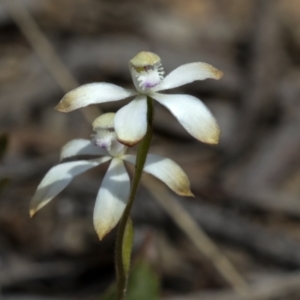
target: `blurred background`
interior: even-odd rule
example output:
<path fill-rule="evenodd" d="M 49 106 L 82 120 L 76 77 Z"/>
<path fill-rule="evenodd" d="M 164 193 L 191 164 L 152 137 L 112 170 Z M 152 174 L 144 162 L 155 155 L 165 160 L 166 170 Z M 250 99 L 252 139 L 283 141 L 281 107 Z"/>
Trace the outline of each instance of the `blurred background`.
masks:
<path fill-rule="evenodd" d="M 102 166 L 79 177 L 33 219 L 28 216 L 29 201 L 45 173 L 58 162 L 59 152 L 64 143 L 75 138 L 89 138 L 92 132 L 90 123 L 98 114 L 96 105 L 86 110 L 65 114 L 55 111 L 54 107 L 66 92 L 80 84 L 105 81 L 130 88 L 132 84 L 127 62 L 140 50 L 156 52 L 160 57 L 166 73 L 184 63 L 199 61 L 208 62 L 225 73 L 220 81 L 208 80 L 181 87 L 173 92 L 191 94 L 201 99 L 214 114 L 221 128 L 221 140 L 218 146 L 208 146 L 194 140 L 164 108 L 156 104 L 155 133 L 150 152 L 172 158 L 181 165 L 190 178 L 195 199 L 178 198 L 157 181 L 145 176 L 145 185 L 141 186 L 132 214 L 135 227 L 133 263 L 135 267 L 132 289 L 137 292 L 130 299 L 206 300 L 231 299 L 300 299 L 300 133 L 300 4 L 299 0 L 102 0 L 1 0 L 0 6 L 0 300 L 98 299 L 114 279 L 114 252 L 115 230 L 99 243 L 92 224 L 92 215 L 95 198 L 107 165 Z M 100 105 L 101 112 L 117 111 L 128 100 Z"/>

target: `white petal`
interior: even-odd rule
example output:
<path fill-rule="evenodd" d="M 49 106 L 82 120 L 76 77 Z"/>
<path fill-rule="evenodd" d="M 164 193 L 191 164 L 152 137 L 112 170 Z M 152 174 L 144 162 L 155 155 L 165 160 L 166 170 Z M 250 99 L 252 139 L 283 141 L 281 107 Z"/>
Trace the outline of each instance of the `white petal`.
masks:
<path fill-rule="evenodd" d="M 177 87 L 190 83 L 197 80 L 202 80 L 210 78 L 213 79 L 219 79 L 224 75 L 221 71 L 206 63 L 198 62 L 193 62 L 195 63 L 190 63 L 182 65 L 175 69 L 165 77 L 163 81 L 158 86 L 153 89 L 159 91 Z"/>
<path fill-rule="evenodd" d="M 190 184 L 189 180 L 187 176 L 180 166 L 176 163 L 173 160 L 156 155 L 148 154 L 147 157 L 144 168 L 144 171 L 154 176 L 159 179 L 163 182 L 171 189 L 176 193 L 183 196 L 194 196 L 190 189 Z M 136 155 L 124 155 L 123 159 L 133 164 L 135 164 L 136 159 Z"/>
<path fill-rule="evenodd" d="M 126 89 L 116 85 L 108 83 L 89 83 L 81 86 L 67 93 L 62 99 L 56 107 L 57 110 L 64 112 L 69 112 L 79 108 L 84 107 L 91 104 L 96 104 L 105 102 L 116 101 L 132 96 L 136 95 L 136 92 L 132 90 Z"/>
<path fill-rule="evenodd" d="M 122 216 L 124 210 L 128 199 L 130 188 L 130 180 L 122 159 L 114 158 L 111 163 L 107 172 L 103 180 L 102 184 L 98 193 L 94 210 L 94 226 L 100 240 L 116 226 Z"/>
<path fill-rule="evenodd" d="M 198 98 L 188 95 L 168 95 L 155 93 L 151 96 L 167 108 L 178 120 L 185 129 L 194 137 L 200 141 L 210 144 L 217 144 L 219 140 L 220 131 L 216 121 L 206 106 Z"/>
<path fill-rule="evenodd" d="M 107 155 L 107 151 L 93 144 L 90 140 L 82 139 L 76 139 L 69 142 L 62 148 L 60 156 L 60 160 L 62 160 L 71 157 L 81 155 Z"/>
<path fill-rule="evenodd" d="M 80 174 L 109 160 L 111 157 L 104 157 L 100 159 L 90 160 L 83 160 L 71 162 L 63 163 L 56 166 L 50 169 L 41 182 L 38 187 L 30 203 L 30 215 L 31 217 L 39 210 L 43 207 L 64 189 L 71 181 L 74 177 Z"/>
<path fill-rule="evenodd" d="M 116 114 L 114 123 L 115 127 L 115 131 L 117 135 L 117 137 L 120 142 L 129 146 L 132 146 L 136 144 L 143 138 L 146 133 L 147 129 L 147 107 L 146 96 L 140 95 L 128 104 L 120 109 Z"/>

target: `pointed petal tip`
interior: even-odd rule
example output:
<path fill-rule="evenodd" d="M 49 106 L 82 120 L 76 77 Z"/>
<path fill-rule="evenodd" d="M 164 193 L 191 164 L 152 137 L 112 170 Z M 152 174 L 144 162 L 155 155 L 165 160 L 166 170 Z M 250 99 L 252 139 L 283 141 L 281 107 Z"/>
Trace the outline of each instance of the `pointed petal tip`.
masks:
<path fill-rule="evenodd" d="M 102 234 L 104 233 L 97 232 L 97 235 L 99 239 L 99 241 L 102 241 L 107 234 Z"/>
<path fill-rule="evenodd" d="M 178 178 L 177 179 L 178 184 L 176 188 L 173 188 L 173 191 L 177 194 L 181 196 L 190 197 L 194 197 L 194 195 L 191 190 L 190 186 L 190 182 L 189 179 L 185 173 L 181 173 L 183 174 L 177 174 L 181 176 L 176 176 L 176 174 L 174 175 Z"/>
<path fill-rule="evenodd" d="M 211 78 L 217 80 L 221 79 L 223 77 L 224 73 L 220 70 L 212 66 L 213 65 L 206 64 L 207 71 L 208 69 L 210 74 L 211 74 Z"/>
<path fill-rule="evenodd" d="M 38 210 L 32 209 L 31 210 L 30 208 L 29 213 L 30 218 L 32 218 L 36 215 L 37 211 Z"/>
<path fill-rule="evenodd" d="M 198 135 L 196 131 L 194 136 L 197 140 L 206 144 L 212 145 L 216 145 L 219 143 L 220 137 L 220 129 L 218 125 L 214 119 L 214 123 L 210 125 L 212 126 L 210 128 L 206 129 L 206 131 L 201 133 L 201 135 Z"/>
<path fill-rule="evenodd" d="M 72 107 L 71 102 L 69 97 L 67 97 L 67 94 L 66 96 L 62 98 L 62 99 L 54 109 L 61 112 L 70 112 L 75 109 L 73 108 Z"/>
<path fill-rule="evenodd" d="M 219 143 L 219 139 L 218 138 L 216 139 L 212 139 L 214 138 L 210 139 L 204 140 L 201 141 L 209 145 L 218 145 Z"/>
<path fill-rule="evenodd" d="M 221 79 L 224 75 L 225 74 L 221 71 L 217 69 L 216 70 L 216 78 L 217 80 Z"/>
<path fill-rule="evenodd" d="M 219 143 L 219 139 L 213 139 L 209 141 L 208 140 L 207 144 L 214 145 L 218 145 Z"/>
<path fill-rule="evenodd" d="M 192 191 L 189 191 L 188 195 L 187 193 L 186 196 L 191 197 L 195 197 L 195 196 Z"/>
<path fill-rule="evenodd" d="M 112 228 L 109 227 L 109 228 L 102 226 L 97 225 L 96 227 L 95 225 L 95 230 L 98 237 L 101 242 L 110 232 L 114 227 Z"/>
<path fill-rule="evenodd" d="M 34 205 L 30 205 L 29 212 L 30 219 L 31 218 L 35 217 L 40 210 L 47 204 L 47 202 L 41 205 L 39 205 L 35 207 Z"/>
<path fill-rule="evenodd" d="M 181 196 L 191 197 L 195 197 L 195 195 L 190 191 L 192 190 L 186 190 L 184 191 L 177 191 L 177 194 Z"/>
<path fill-rule="evenodd" d="M 215 145 L 219 144 L 220 136 L 220 131 L 219 126 L 215 125 L 217 126 L 211 130 L 210 134 L 208 134 L 207 138 L 204 142 L 208 144 Z"/>

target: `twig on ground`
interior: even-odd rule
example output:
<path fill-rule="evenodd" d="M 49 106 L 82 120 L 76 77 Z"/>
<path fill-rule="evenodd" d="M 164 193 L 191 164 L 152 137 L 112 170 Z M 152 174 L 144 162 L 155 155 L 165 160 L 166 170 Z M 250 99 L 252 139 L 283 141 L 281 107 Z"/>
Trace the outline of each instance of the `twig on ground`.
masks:
<path fill-rule="evenodd" d="M 182 297 L 183 296 L 168 297 L 163 300 L 199 300 L 197 299 L 206 300 L 261 300 L 282 299 L 286 299 L 292 293 L 299 293 L 300 289 L 300 273 L 297 272 L 293 274 L 283 275 L 273 278 L 269 278 L 262 280 L 260 280 L 258 284 L 251 285 L 249 288 L 249 293 L 246 295 L 238 295 L 230 291 L 226 291 L 206 293 L 197 293 Z"/>
<path fill-rule="evenodd" d="M 195 221 L 191 216 L 170 194 L 164 187 L 156 184 L 152 178 L 147 177 L 147 180 L 143 180 L 143 184 L 149 192 L 170 216 L 173 220 L 182 230 L 204 256 L 210 260 L 223 277 L 232 287 L 238 294 L 246 294 L 248 287 L 247 283 L 228 259 L 222 254 L 218 248 Z"/>
<path fill-rule="evenodd" d="M 57 83 L 65 93 L 77 87 L 79 84 L 72 74 L 70 73 L 68 69 L 60 59 L 55 50 L 49 41 L 23 4 L 18 0 L 4 0 L 4 2 L 8 12 L 28 41 L 44 65 Z M 100 114 L 100 110 L 96 110 L 90 107 L 82 109 L 85 119 L 90 123 Z"/>

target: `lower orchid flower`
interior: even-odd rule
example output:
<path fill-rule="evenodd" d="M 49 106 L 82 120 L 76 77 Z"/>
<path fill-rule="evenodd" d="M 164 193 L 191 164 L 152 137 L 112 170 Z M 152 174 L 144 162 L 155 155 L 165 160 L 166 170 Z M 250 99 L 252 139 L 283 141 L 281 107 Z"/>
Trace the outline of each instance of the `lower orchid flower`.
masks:
<path fill-rule="evenodd" d="M 145 136 L 147 128 L 147 97 L 151 97 L 164 106 L 172 113 L 187 131 L 187 132 L 200 141 L 210 144 L 218 144 L 220 131 L 217 122 L 205 104 L 195 97 L 190 95 L 180 94 L 173 95 L 160 93 L 162 91 L 181 86 L 197 80 L 202 80 L 210 78 L 218 80 L 224 75 L 221 71 L 206 63 L 200 62 L 189 63 L 179 66 L 164 78 L 164 73 L 159 56 L 151 52 L 141 51 L 129 61 L 129 67 L 136 90 L 126 89 L 119 86 L 105 82 L 85 84 L 67 93 L 59 103 L 55 109 L 64 112 L 69 112 L 88 105 L 121 100 L 129 97 L 136 96 L 131 102 L 120 109 L 116 114 L 114 125 L 118 140 L 124 144 L 130 146 L 137 144 Z"/>
<path fill-rule="evenodd" d="M 63 190 L 71 181 L 76 176 L 90 169 L 106 162 L 111 161 L 108 169 L 104 177 L 96 199 L 93 219 L 95 228 L 100 240 L 116 226 L 123 214 L 128 198 L 130 190 L 130 179 L 125 167 L 124 161 L 134 164 L 137 156 L 126 154 L 127 147 L 122 144 L 117 140 L 114 128 L 115 113 L 108 113 L 100 116 L 93 123 L 93 127 L 95 134 L 91 140 L 77 139 L 68 142 L 62 149 L 60 157 L 63 160 L 82 155 L 97 156 L 97 158 L 63 162 L 51 168 L 40 183 L 30 203 L 30 216 L 33 216 Z M 185 196 L 193 196 L 190 187 L 189 179 L 180 166 L 170 159 L 160 156 L 152 154 L 148 154 L 144 167 L 144 171 L 154 176 L 163 182 L 177 194 Z"/>

